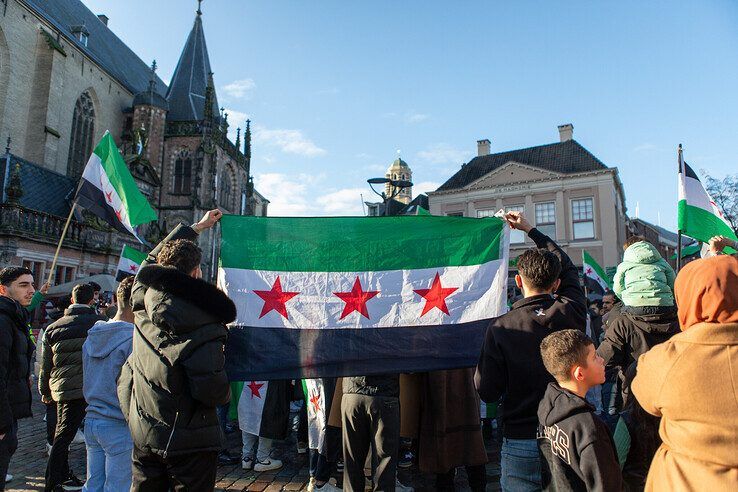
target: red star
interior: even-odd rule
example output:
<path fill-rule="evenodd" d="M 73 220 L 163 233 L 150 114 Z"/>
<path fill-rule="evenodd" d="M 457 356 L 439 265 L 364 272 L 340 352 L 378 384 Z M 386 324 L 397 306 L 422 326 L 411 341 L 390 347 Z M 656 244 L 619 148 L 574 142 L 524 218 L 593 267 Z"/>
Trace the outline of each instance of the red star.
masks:
<path fill-rule="evenodd" d="M 136 272 L 138 268 L 138 266 L 136 265 L 131 265 L 130 264 L 129 269 L 132 272 Z"/>
<path fill-rule="evenodd" d="M 413 291 L 426 299 L 426 302 L 422 312 L 421 317 L 435 307 L 439 309 L 447 315 L 449 315 L 449 313 L 445 300 L 451 293 L 455 292 L 458 288 L 443 288 L 440 281 L 439 273 L 436 274 L 430 289 L 417 289 Z"/>
<path fill-rule="evenodd" d="M 104 192 L 106 199 L 108 203 L 112 203 L 112 196 L 113 192 L 112 190 L 108 193 Z"/>
<path fill-rule="evenodd" d="M 313 404 L 315 414 L 316 413 L 320 412 L 320 407 L 319 403 L 320 401 L 320 397 L 318 393 L 316 391 L 311 397 L 309 401 Z"/>
<path fill-rule="evenodd" d="M 586 271 L 586 274 L 592 274 L 593 272 L 592 268 L 588 267 Z"/>
<path fill-rule="evenodd" d="M 118 210 L 116 210 L 115 213 L 116 216 L 120 222 L 123 222 L 122 215 L 122 209 Z"/>
<path fill-rule="evenodd" d="M 247 386 L 251 391 L 251 398 L 253 399 L 255 395 L 256 397 L 261 398 L 260 391 L 259 393 L 260 389 L 265 385 L 262 383 L 258 383 L 254 381 L 251 381 Z"/>
<path fill-rule="evenodd" d="M 363 316 L 370 320 L 366 304 L 366 302 L 377 295 L 380 291 L 363 291 L 358 276 L 357 276 L 350 292 L 334 292 L 334 295 L 340 298 L 346 303 L 341 316 L 340 319 L 342 319 L 356 310 Z"/>
<path fill-rule="evenodd" d="M 276 311 L 285 318 L 288 319 L 288 315 L 285 303 L 300 293 L 298 292 L 283 292 L 282 290 L 280 277 L 278 276 L 275 281 L 270 291 L 266 291 L 256 290 L 253 292 L 265 301 L 259 318 L 261 318 L 272 310 Z"/>

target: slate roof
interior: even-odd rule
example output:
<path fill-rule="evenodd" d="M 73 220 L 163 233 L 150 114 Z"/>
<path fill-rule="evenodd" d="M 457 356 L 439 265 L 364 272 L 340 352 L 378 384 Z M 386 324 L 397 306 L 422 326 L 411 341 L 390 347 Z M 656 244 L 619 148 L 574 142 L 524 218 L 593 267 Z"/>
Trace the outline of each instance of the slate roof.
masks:
<path fill-rule="evenodd" d="M 132 94 L 136 94 L 147 89 L 150 78 L 150 68 L 92 12 L 79 0 L 20 0 L 40 17 L 44 19 L 62 34 L 68 41 L 85 54 L 125 87 Z M 72 32 L 73 28 L 83 25 L 89 33 L 88 46 L 84 46 Z M 157 76 L 156 83 L 158 92 L 163 93 L 167 90 L 166 86 Z"/>
<path fill-rule="evenodd" d="M 662 227 L 649 222 L 639 218 L 631 219 L 632 223 L 639 223 L 646 227 L 650 228 L 654 230 L 662 237 L 668 241 L 674 243 L 678 243 L 678 234 Z M 693 238 L 683 235 L 682 240 L 682 246 L 684 247 L 696 242 Z"/>
<path fill-rule="evenodd" d="M 511 161 L 532 166 L 548 171 L 567 174 L 608 169 L 608 167 L 575 140 L 567 141 L 475 157 L 442 185 L 436 191 L 442 191 L 453 190 L 462 188 Z"/>
<path fill-rule="evenodd" d="M 188 37 L 173 75 L 170 84 L 166 97 L 169 104 L 169 112 L 166 120 L 175 121 L 189 121 L 202 120 L 204 116 L 205 94 L 208 83 L 208 78 L 211 68 L 203 29 L 201 15 L 197 14 L 191 31 Z M 213 115 L 218 119 L 219 111 L 218 107 L 217 96 L 213 96 Z"/>
<path fill-rule="evenodd" d="M 11 154 L 11 165 L 8 176 L 14 171 L 16 164 L 20 164 L 21 185 L 23 194 L 20 200 L 20 205 L 26 208 L 66 218 L 69 212 L 77 181 L 64 175 L 52 171 Z M 2 170 L 5 168 L 5 155 L 0 156 L 3 162 Z"/>

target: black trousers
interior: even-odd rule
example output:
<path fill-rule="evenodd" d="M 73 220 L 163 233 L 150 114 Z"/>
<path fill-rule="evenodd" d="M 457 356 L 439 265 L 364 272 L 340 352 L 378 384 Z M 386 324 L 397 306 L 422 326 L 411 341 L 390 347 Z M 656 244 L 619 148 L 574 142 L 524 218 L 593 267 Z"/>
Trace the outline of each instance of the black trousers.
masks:
<path fill-rule="evenodd" d="M 477 465 L 475 466 L 467 466 L 465 467 L 468 479 L 469 488 L 474 492 L 484 492 L 486 489 L 486 467 L 483 465 Z M 444 474 L 436 474 L 436 490 L 439 492 L 454 492 L 455 490 L 454 482 L 455 474 L 455 468 Z"/>
<path fill-rule="evenodd" d="M 394 492 L 398 457 L 400 433 L 400 408 L 399 399 L 392 397 L 368 396 L 353 394 L 344 394 L 341 401 L 343 430 L 344 475 L 343 486 L 345 491 L 363 492 L 365 484 L 364 467 L 370 448 L 373 456 L 372 462 L 376 465 L 373 481 L 375 492 Z"/>
<path fill-rule="evenodd" d="M 0 491 L 5 491 L 5 477 L 7 473 L 10 461 L 18 446 L 17 433 L 17 420 L 13 419 L 10 428 L 5 430 L 5 434 L 0 441 Z"/>
<path fill-rule="evenodd" d="M 52 445 L 54 440 L 55 430 L 56 432 L 57 414 L 57 405 L 55 401 L 51 403 L 46 405 L 46 428 L 47 440 L 48 444 Z"/>
<path fill-rule="evenodd" d="M 134 445 L 132 467 L 132 492 L 157 492 L 169 490 L 175 492 L 209 492 L 214 490 L 216 478 L 218 458 L 218 451 L 200 451 L 182 455 L 169 456 L 165 459 L 158 455 L 141 449 Z"/>
<path fill-rule="evenodd" d="M 57 402 L 57 422 L 54 436 L 54 440 L 48 460 L 46 471 L 46 481 L 45 490 L 50 491 L 57 485 L 61 484 L 69 478 L 70 472 L 68 460 L 69 447 L 79 427 L 85 416 L 86 403 L 84 399 L 77 399 L 75 400 L 63 401 Z"/>

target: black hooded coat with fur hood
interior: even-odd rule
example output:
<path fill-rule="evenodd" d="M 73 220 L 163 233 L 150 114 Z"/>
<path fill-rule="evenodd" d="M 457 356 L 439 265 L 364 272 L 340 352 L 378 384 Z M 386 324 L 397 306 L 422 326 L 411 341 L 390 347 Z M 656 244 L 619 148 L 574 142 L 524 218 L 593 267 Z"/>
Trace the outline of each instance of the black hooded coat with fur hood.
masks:
<path fill-rule="evenodd" d="M 236 319 L 235 305 L 223 292 L 205 281 L 193 278 L 173 268 L 154 264 L 145 264 L 136 277 L 132 292 L 135 325 L 132 354 L 123 367 L 118 383 L 118 394 L 122 411 L 128 423 L 135 447 L 162 456 L 221 450 L 223 439 L 215 408 L 230 401 L 229 381 L 224 370 L 224 346 L 227 336 L 226 324 Z M 180 225 L 150 254 L 149 260 L 153 259 L 165 242 L 177 239 L 196 240 L 197 234 L 189 227 Z"/>

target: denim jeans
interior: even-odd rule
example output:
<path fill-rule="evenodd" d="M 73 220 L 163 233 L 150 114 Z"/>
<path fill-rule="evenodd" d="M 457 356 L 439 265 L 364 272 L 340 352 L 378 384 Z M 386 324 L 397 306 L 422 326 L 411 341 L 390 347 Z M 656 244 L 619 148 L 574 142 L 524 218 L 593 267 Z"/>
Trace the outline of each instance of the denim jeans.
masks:
<path fill-rule="evenodd" d="M 242 451 L 244 460 L 248 458 L 253 459 L 256 457 L 256 461 L 261 462 L 265 462 L 269 459 L 272 448 L 273 440 L 266 438 L 262 438 L 244 431 L 242 431 L 242 439 L 243 447 Z M 258 441 L 258 448 L 257 446 L 256 456 L 254 454 L 254 448 L 257 444 Z"/>
<path fill-rule="evenodd" d="M 130 489 L 132 476 L 131 469 L 133 442 L 128 428 L 125 422 L 111 419 L 89 417 L 85 418 L 85 438 L 87 453 L 87 480 L 83 490 L 93 492 L 110 492 L 125 491 Z"/>
<path fill-rule="evenodd" d="M 504 438 L 501 453 L 501 487 L 504 492 L 530 492 L 542 490 L 541 479 L 541 467 L 539 451 L 536 439 L 510 439 Z"/>

